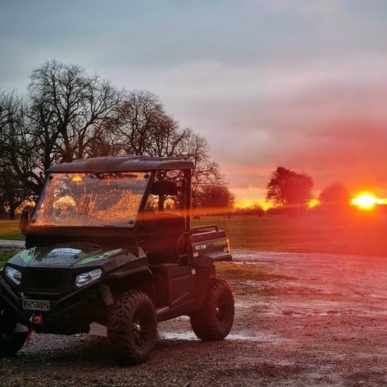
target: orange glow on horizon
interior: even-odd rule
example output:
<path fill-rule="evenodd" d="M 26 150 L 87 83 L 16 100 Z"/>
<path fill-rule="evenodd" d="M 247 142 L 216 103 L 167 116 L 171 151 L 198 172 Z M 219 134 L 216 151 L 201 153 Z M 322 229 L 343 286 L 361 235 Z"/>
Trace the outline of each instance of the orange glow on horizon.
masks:
<path fill-rule="evenodd" d="M 235 207 L 241 209 L 254 208 L 252 207 L 258 206 L 262 208 L 262 209 L 266 211 L 267 209 L 272 208 L 271 204 L 265 200 L 243 199 L 236 199 L 235 203 Z"/>

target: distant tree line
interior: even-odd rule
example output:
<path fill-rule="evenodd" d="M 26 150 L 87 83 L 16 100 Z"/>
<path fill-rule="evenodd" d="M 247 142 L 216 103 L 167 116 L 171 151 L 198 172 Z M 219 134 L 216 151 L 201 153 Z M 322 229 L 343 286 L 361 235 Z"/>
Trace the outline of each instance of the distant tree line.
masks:
<path fill-rule="evenodd" d="M 267 187 L 266 200 L 270 201 L 275 206 L 269 211 L 274 214 L 285 212 L 291 215 L 296 215 L 306 210 L 309 206 L 313 197 L 312 192 L 313 184 L 313 180 L 308 174 L 295 172 L 283 167 L 278 167 L 273 173 Z M 349 190 L 341 183 L 334 183 L 322 189 L 317 201 L 316 210 L 320 211 L 339 212 L 345 211 L 349 209 L 349 201 L 351 196 Z"/>
<path fill-rule="evenodd" d="M 147 91 L 134 91 L 118 90 L 109 82 L 101 79 L 96 75 L 90 76 L 80 67 L 73 65 L 67 65 L 51 60 L 34 70 L 31 75 L 27 96 L 20 97 L 13 92 L 0 91 L 0 213 L 7 209 L 10 218 L 14 218 L 16 209 L 26 200 L 36 198 L 39 194 L 46 176 L 46 170 L 54 163 L 70 162 L 75 159 L 90 158 L 99 156 L 138 155 L 175 157 L 192 161 L 196 167 L 193 179 L 193 201 L 195 207 L 232 207 L 233 198 L 226 185 L 217 165 L 209 156 L 207 140 L 190 129 L 184 128 L 166 111 L 157 96 Z"/>

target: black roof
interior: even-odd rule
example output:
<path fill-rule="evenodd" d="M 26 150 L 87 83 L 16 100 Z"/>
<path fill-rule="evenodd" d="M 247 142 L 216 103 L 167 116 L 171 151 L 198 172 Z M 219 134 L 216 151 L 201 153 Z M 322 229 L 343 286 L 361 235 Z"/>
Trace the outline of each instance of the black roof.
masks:
<path fill-rule="evenodd" d="M 182 169 L 193 169 L 194 165 L 191 161 L 181 160 L 173 158 L 153 157 L 146 156 L 118 157 L 109 156 L 111 157 L 101 157 L 86 159 L 75 160 L 69 163 L 58 164 L 51 166 L 48 170 L 48 172 L 92 172 L 96 173 L 109 172 L 140 171 L 147 171 L 163 169 L 165 170 Z"/>

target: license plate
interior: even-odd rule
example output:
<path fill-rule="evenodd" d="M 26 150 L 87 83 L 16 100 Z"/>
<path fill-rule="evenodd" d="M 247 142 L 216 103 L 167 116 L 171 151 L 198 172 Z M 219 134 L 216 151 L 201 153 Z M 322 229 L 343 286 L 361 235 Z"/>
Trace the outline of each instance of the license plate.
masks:
<path fill-rule="evenodd" d="M 50 310 L 50 301 L 43 300 L 39 300 L 23 299 L 22 306 L 24 310 L 38 311 L 49 312 Z"/>

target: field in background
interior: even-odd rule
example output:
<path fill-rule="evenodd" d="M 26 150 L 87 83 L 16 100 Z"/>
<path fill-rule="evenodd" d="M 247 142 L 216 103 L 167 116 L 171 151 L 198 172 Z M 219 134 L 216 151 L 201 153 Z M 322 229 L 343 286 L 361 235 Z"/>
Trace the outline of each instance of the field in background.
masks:
<path fill-rule="evenodd" d="M 368 213 L 359 213 L 348 216 L 330 216 L 322 214 L 307 215 L 294 218 L 286 216 L 265 216 L 259 217 L 249 216 L 225 218 L 217 217 L 212 218 L 208 217 L 195 220 L 193 226 L 201 226 L 209 224 L 216 224 L 228 233 L 230 240 L 231 248 L 238 249 L 251 249 L 265 251 L 303 252 L 330 253 L 364 255 L 374 255 L 387 256 L 387 217 Z"/>
<path fill-rule="evenodd" d="M 0 223 L 0 239 L 11 240 L 23 240 L 24 236 L 20 234 L 19 227 L 19 222 L 18 220 L 12 221 L 5 220 L 1 220 Z"/>
<path fill-rule="evenodd" d="M 265 251 L 304 252 L 351 254 L 360 255 L 374 255 L 387 256 L 387 216 L 370 213 L 357 213 L 350 216 L 332 216 L 321 214 L 308 215 L 292 218 L 285 215 L 269 216 L 237 216 L 229 218 L 219 217 L 204 217 L 193 220 L 193 226 L 200 226 L 212 224 L 216 224 L 222 229 L 226 230 L 230 239 L 231 247 L 235 249 L 251 249 Z M 18 221 L 0 221 L 0 239 L 24 239 L 18 229 Z"/>

